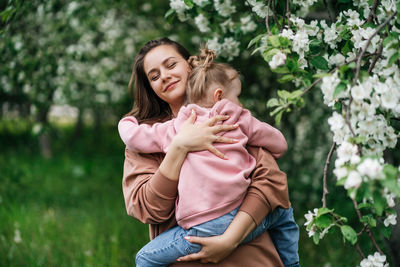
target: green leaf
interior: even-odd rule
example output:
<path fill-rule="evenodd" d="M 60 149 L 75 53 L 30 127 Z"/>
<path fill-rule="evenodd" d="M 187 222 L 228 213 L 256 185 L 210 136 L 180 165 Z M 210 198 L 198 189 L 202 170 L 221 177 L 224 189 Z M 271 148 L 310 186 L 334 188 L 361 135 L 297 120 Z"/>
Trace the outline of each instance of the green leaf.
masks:
<path fill-rule="evenodd" d="M 276 48 L 272 48 L 274 49 L 271 49 L 267 51 L 263 52 L 263 54 L 264 60 L 268 62 L 271 61 L 272 57 L 279 52 L 280 52 L 280 50 Z"/>
<path fill-rule="evenodd" d="M 319 79 L 320 78 L 331 76 L 331 74 L 329 73 L 319 73 L 315 74 L 311 77 Z"/>
<path fill-rule="evenodd" d="M 366 223 L 370 226 L 372 227 L 376 227 L 376 221 L 372 216 L 371 214 L 363 216 L 362 217 L 359 222 Z"/>
<path fill-rule="evenodd" d="M 297 60 L 292 59 L 288 59 L 287 58 L 286 65 L 290 71 L 290 72 L 294 72 L 298 67 L 298 63 Z"/>
<path fill-rule="evenodd" d="M 303 94 L 304 91 L 302 90 L 296 90 L 292 92 L 291 93 L 291 94 L 289 98 L 291 99 L 295 99 L 299 97 Z"/>
<path fill-rule="evenodd" d="M 277 99 L 276 98 L 272 98 L 267 102 L 267 106 L 268 108 L 272 107 L 279 106 L 279 103 Z"/>
<path fill-rule="evenodd" d="M 320 238 L 319 240 L 319 234 L 317 231 L 313 236 L 313 241 L 317 246 L 319 243 Z"/>
<path fill-rule="evenodd" d="M 347 84 L 343 82 L 340 82 L 336 87 L 333 94 L 333 98 L 335 98 L 342 92 L 346 90 L 347 86 Z"/>
<path fill-rule="evenodd" d="M 272 45 L 272 46 L 276 47 L 280 47 L 280 45 L 279 36 L 277 35 L 270 35 L 270 37 L 269 35 L 267 39 L 269 44 L 270 42 Z"/>
<path fill-rule="evenodd" d="M 342 106 L 341 102 L 335 102 L 334 105 L 335 110 L 340 113 L 342 108 Z"/>
<path fill-rule="evenodd" d="M 312 54 L 317 54 L 321 51 L 322 45 L 322 41 L 318 40 L 319 39 L 316 39 L 312 40 L 309 44 L 310 52 L 311 50 Z"/>
<path fill-rule="evenodd" d="M 321 56 L 316 56 L 310 60 L 311 66 L 312 64 L 315 68 L 323 70 L 328 70 L 328 63 L 326 59 Z"/>
<path fill-rule="evenodd" d="M 351 41 L 347 40 L 349 41 L 346 41 L 345 45 L 342 47 L 341 52 L 344 56 L 352 50 L 351 47 L 353 45 L 349 45 L 351 44 Z"/>
<path fill-rule="evenodd" d="M 167 18 L 173 14 L 174 14 L 175 10 L 171 8 L 171 9 L 168 10 L 165 15 L 164 18 Z"/>
<path fill-rule="evenodd" d="M 279 41 L 281 46 L 286 48 L 287 47 L 290 45 L 290 40 L 288 38 L 281 36 L 279 36 Z"/>
<path fill-rule="evenodd" d="M 330 209 L 322 207 L 323 208 L 319 208 L 317 214 L 317 216 L 319 216 L 335 211 L 332 209 Z"/>
<path fill-rule="evenodd" d="M 284 110 L 281 111 L 276 115 L 275 120 L 276 124 L 279 125 L 280 125 L 281 120 Z"/>
<path fill-rule="evenodd" d="M 278 82 L 281 83 L 285 83 L 293 80 L 296 78 L 291 74 L 286 74 L 288 75 L 284 75 L 282 78 L 278 79 Z"/>
<path fill-rule="evenodd" d="M 386 239 L 389 239 L 391 235 L 391 228 L 389 227 L 382 227 L 380 228 L 383 235 Z"/>
<path fill-rule="evenodd" d="M 285 109 L 284 108 L 283 106 L 280 106 L 276 108 L 271 112 L 270 113 L 271 116 L 276 116 L 274 115 L 281 111 Z"/>
<path fill-rule="evenodd" d="M 390 58 L 388 62 L 389 65 L 391 65 L 400 58 L 400 53 L 398 52 L 397 52 L 393 54 Z"/>
<path fill-rule="evenodd" d="M 386 206 L 386 199 L 382 196 L 380 192 L 374 192 L 373 197 L 373 205 L 377 214 L 380 216 L 382 216 L 384 209 Z"/>
<path fill-rule="evenodd" d="M 278 90 L 277 93 L 280 98 L 286 99 L 290 98 L 291 95 L 290 92 L 289 92 L 285 90 Z"/>
<path fill-rule="evenodd" d="M 279 67 L 278 67 L 274 69 L 271 68 L 271 71 L 275 73 L 284 74 L 289 73 L 289 68 L 288 70 L 287 66 L 281 66 Z"/>
<path fill-rule="evenodd" d="M 194 5 L 193 0 L 184 0 L 185 5 L 189 7 L 190 9 L 193 8 Z"/>
<path fill-rule="evenodd" d="M 265 35 L 266 37 L 266 34 L 260 34 L 258 35 L 250 41 L 247 47 L 248 48 L 249 48 L 261 40 L 261 37 L 262 39 Z"/>
<path fill-rule="evenodd" d="M 351 227 L 347 225 L 344 225 L 340 227 L 342 233 L 345 239 L 348 240 L 353 246 L 357 241 L 357 234 L 352 227 Z"/>
<path fill-rule="evenodd" d="M 388 164 L 385 164 L 383 168 L 383 172 L 385 175 L 386 179 L 392 179 L 396 180 L 399 172 L 397 168 L 392 165 Z"/>
<path fill-rule="evenodd" d="M 358 206 L 359 209 L 368 208 L 372 208 L 372 205 L 369 203 L 360 203 Z"/>
<path fill-rule="evenodd" d="M 316 218 L 315 223 L 318 227 L 323 228 L 329 227 L 332 223 L 332 219 L 329 215 L 325 214 L 325 215 L 320 216 Z"/>

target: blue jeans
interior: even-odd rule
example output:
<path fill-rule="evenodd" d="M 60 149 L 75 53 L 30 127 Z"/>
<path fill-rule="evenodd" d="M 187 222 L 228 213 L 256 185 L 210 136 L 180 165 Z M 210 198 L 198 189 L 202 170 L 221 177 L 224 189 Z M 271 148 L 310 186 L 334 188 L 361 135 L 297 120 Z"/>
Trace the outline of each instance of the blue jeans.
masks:
<path fill-rule="evenodd" d="M 201 245 L 197 244 L 192 244 L 184 239 L 185 236 L 196 236 L 203 237 L 214 236 L 223 234 L 235 216 L 238 211 L 238 207 L 232 211 L 220 217 L 198 225 L 186 230 L 179 226 L 172 228 L 161 234 L 144 246 L 136 255 L 136 266 L 140 267 L 159 266 L 167 266 L 172 263 L 176 262 L 176 258 L 201 251 Z M 298 247 L 299 229 L 294 220 L 292 208 L 287 209 L 277 208 L 262 221 L 245 239 L 242 243 L 249 242 L 268 230 L 271 238 L 277 250 L 282 261 L 285 266 L 295 267 L 299 266 Z"/>

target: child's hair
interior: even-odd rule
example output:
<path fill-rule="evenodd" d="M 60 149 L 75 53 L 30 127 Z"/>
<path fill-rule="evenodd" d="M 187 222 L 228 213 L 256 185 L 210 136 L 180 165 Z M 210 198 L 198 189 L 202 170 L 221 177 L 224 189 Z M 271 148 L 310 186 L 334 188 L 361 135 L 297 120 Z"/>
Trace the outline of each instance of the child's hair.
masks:
<path fill-rule="evenodd" d="M 214 62 L 216 56 L 216 52 L 209 49 L 206 45 L 205 48 L 201 49 L 201 54 L 189 57 L 188 62 L 192 69 L 189 75 L 187 84 L 186 97 L 186 103 L 202 103 L 207 97 L 207 93 L 213 83 L 217 83 L 218 84 L 225 89 L 228 88 L 231 81 L 230 77 L 227 75 L 227 71 L 231 70 L 235 71 L 236 70 L 227 64 Z"/>

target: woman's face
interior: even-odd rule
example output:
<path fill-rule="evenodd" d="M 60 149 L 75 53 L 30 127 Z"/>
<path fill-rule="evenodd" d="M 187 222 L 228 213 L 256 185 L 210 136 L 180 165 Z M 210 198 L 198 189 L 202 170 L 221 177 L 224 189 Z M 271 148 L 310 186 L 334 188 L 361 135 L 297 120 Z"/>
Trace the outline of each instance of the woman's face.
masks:
<path fill-rule="evenodd" d="M 174 114 L 178 111 L 182 104 L 185 96 L 186 84 L 190 69 L 188 62 L 181 56 L 173 46 L 169 45 L 161 45 L 150 50 L 144 58 L 144 70 L 150 84 L 155 93 L 163 100 L 169 104 Z"/>

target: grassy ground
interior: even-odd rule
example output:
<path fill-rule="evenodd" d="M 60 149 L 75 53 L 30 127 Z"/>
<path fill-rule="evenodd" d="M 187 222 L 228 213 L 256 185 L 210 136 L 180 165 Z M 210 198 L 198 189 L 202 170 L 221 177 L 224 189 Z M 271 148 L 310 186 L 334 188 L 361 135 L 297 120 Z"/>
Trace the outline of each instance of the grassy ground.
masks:
<path fill-rule="evenodd" d="M 132 266 L 134 253 L 147 242 L 148 236 L 147 226 L 126 215 L 121 188 L 121 183 L 123 156 L 123 147 L 117 138 L 115 128 L 108 132 L 107 144 L 101 143 L 101 136 L 94 137 L 95 131 L 88 132 L 84 138 L 74 141 L 65 136 L 56 135 L 54 158 L 44 159 L 38 155 L 34 140 L 28 135 L 20 135 L 16 145 L 8 146 L 7 141 L 1 144 L 5 146 L 0 155 L 0 174 L 1 178 L 0 197 L 0 266 Z M 17 137 L 2 136 L 2 141 L 11 140 Z"/>
<path fill-rule="evenodd" d="M 25 125 L 14 125 L 12 133 L 0 125 L 0 241 L 0 266 L 134 266 L 134 254 L 148 241 L 148 227 L 126 215 L 122 194 L 121 184 L 123 157 L 123 147 L 115 128 L 96 130 L 86 129 L 80 138 L 73 140 L 70 128 L 52 132 L 53 139 L 54 155 L 52 159 L 44 159 L 38 153 L 37 140 L 24 130 Z M 300 256 L 302 266 L 355 266 L 360 262 L 354 250 L 350 245 L 343 246 L 342 240 L 336 236 L 324 238 L 319 246 L 315 246 L 307 236 L 304 228 L 301 224 Z M 298 206 L 295 211 L 298 224 L 304 222 L 302 216 L 307 211 Z M 291 198 L 292 203 L 296 203 L 296 199 Z"/>

